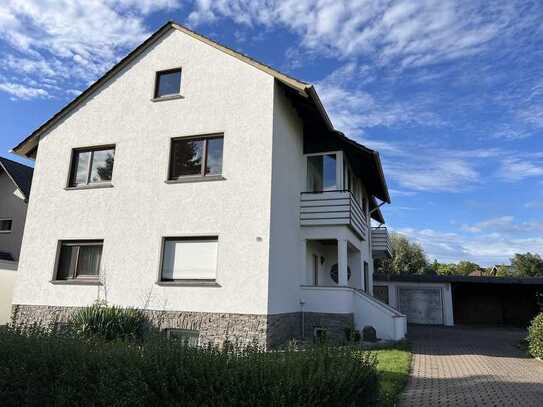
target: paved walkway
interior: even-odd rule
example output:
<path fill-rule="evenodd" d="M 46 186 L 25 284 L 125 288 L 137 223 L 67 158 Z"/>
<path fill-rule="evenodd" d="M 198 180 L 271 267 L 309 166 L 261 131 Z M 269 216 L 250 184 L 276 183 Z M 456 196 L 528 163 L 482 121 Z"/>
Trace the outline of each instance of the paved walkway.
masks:
<path fill-rule="evenodd" d="M 526 407 L 543 407 L 543 363 L 526 357 L 522 351 L 517 347 L 520 340 L 527 334 L 523 331 L 492 328 L 456 328 L 410 326 L 409 337 L 413 345 L 413 358 L 411 376 L 400 403 L 401 407 L 489 406 Z"/>

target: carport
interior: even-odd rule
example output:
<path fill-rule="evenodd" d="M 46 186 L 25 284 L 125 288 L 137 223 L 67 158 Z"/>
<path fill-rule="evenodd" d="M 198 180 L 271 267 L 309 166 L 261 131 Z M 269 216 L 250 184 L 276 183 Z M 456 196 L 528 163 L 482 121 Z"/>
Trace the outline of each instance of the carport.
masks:
<path fill-rule="evenodd" d="M 485 325 L 526 327 L 537 313 L 542 305 L 538 304 L 538 294 L 543 294 L 543 278 L 528 278 L 424 275 L 389 275 L 376 273 L 374 277 L 374 295 L 380 300 L 390 305 L 406 315 L 409 323 L 428 325 Z"/>

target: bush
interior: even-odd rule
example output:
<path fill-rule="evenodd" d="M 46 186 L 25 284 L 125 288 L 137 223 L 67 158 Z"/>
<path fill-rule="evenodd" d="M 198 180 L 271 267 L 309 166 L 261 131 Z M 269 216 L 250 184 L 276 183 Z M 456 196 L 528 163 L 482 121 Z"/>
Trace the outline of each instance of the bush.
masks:
<path fill-rule="evenodd" d="M 37 331 L 22 333 L 11 330 L 0 334 L 0 397 L 2 407 L 21 406 L 161 406 L 336 406 L 367 406 L 375 403 L 378 392 L 375 355 L 357 350 L 321 346 L 302 351 L 280 351 L 267 353 L 256 349 L 219 350 L 215 348 L 194 348 L 183 346 L 177 341 L 169 341 L 162 337 L 152 337 L 141 343 L 117 341 L 82 340 L 70 335 L 56 335 Z"/>
<path fill-rule="evenodd" d="M 529 351 L 532 356 L 538 358 L 543 359 L 543 313 L 541 313 L 533 319 L 529 328 L 528 342 L 529 346 Z"/>
<path fill-rule="evenodd" d="M 106 340 L 129 339 L 142 340 L 147 330 L 150 325 L 144 313 L 140 310 L 129 308 L 125 308 L 97 303 L 91 306 L 83 308 L 75 313 L 71 318 L 68 325 L 70 330 L 81 337 L 86 338 L 100 338 Z"/>

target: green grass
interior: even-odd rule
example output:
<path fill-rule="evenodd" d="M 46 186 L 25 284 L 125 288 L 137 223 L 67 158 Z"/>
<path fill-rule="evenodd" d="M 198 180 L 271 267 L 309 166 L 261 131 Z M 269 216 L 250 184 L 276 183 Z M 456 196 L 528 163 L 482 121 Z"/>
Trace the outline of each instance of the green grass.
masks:
<path fill-rule="evenodd" d="M 411 353 L 407 345 L 403 345 L 390 349 L 383 349 L 374 351 L 377 358 L 377 367 L 379 376 L 380 396 L 380 406 L 395 406 L 402 391 L 404 390 L 409 374 L 411 358 Z"/>

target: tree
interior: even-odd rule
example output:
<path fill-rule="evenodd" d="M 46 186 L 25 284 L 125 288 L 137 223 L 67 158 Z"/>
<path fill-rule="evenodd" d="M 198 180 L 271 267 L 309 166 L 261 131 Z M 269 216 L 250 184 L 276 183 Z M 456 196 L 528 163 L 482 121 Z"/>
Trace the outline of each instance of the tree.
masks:
<path fill-rule="evenodd" d="M 466 276 L 472 273 L 473 272 L 480 270 L 481 268 L 478 264 L 468 261 L 460 261 L 456 266 L 456 275 L 462 275 Z"/>
<path fill-rule="evenodd" d="M 392 259 L 382 259 L 377 264 L 377 270 L 384 273 L 407 274 L 418 274 L 423 273 L 430 268 L 428 261 L 421 246 L 415 243 L 411 243 L 405 236 L 397 233 L 391 233 Z"/>
<path fill-rule="evenodd" d="M 529 252 L 525 254 L 515 254 L 511 260 L 511 264 L 515 275 L 519 276 L 532 277 L 537 277 L 535 276 L 543 277 L 543 259 L 537 254 L 533 254 Z"/>

